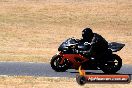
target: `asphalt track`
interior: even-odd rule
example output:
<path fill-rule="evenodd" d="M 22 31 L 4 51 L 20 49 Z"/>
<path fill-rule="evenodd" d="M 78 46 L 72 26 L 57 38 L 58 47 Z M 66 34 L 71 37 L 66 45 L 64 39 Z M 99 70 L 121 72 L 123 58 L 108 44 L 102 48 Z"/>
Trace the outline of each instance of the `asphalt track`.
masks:
<path fill-rule="evenodd" d="M 49 63 L 36 63 L 20 62 L 0 62 L 0 75 L 15 76 L 35 76 L 50 77 L 75 77 L 76 75 L 77 73 L 78 75 L 78 71 L 73 69 L 68 70 L 65 72 L 56 72 L 53 70 L 52 69 Z M 123 74 L 131 74 L 131 79 L 132 77 L 132 65 L 123 65 L 121 69 L 116 73 Z M 100 70 L 88 70 L 85 72 L 90 73 L 92 72 L 94 74 L 102 73 L 102 74 L 104 73 Z"/>

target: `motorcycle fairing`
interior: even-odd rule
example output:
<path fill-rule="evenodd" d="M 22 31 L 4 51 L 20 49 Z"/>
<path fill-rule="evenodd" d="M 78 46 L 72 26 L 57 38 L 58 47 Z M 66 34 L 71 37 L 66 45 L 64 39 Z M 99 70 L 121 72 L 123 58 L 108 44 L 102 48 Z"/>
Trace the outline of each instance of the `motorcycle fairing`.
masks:
<path fill-rule="evenodd" d="M 112 42 L 108 44 L 110 50 L 111 48 L 112 52 L 116 52 L 121 50 L 125 45 L 125 44 L 114 42 Z"/>
<path fill-rule="evenodd" d="M 84 62 L 88 61 L 89 59 L 86 58 L 79 54 L 62 54 L 61 51 L 59 55 L 63 58 L 62 59 L 60 63 L 61 64 L 63 64 L 64 59 L 67 59 L 68 57 L 68 59 L 72 64 L 72 68 L 78 69 L 79 66 Z M 78 58 L 83 61 L 80 62 L 77 62 L 76 59 L 77 58 Z"/>
<path fill-rule="evenodd" d="M 61 44 L 58 49 L 58 51 L 67 51 L 69 46 L 72 46 L 73 44 L 73 46 L 77 44 L 75 43 L 77 43 L 75 39 L 71 38 L 68 39 Z"/>

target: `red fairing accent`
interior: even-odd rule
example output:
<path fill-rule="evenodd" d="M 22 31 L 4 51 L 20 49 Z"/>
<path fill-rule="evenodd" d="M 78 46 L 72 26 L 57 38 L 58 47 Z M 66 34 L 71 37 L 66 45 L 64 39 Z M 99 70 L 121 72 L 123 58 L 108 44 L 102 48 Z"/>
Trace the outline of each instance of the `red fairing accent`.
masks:
<path fill-rule="evenodd" d="M 63 64 L 64 59 L 68 59 L 70 62 L 71 64 L 72 62 L 72 68 L 77 69 L 78 69 L 78 67 L 84 62 L 89 60 L 83 56 L 79 54 L 63 54 L 61 51 L 60 53 L 60 57 L 61 55 L 62 59 L 60 63 L 61 64 Z M 76 62 L 76 59 L 74 58 L 80 58 L 82 62 Z"/>

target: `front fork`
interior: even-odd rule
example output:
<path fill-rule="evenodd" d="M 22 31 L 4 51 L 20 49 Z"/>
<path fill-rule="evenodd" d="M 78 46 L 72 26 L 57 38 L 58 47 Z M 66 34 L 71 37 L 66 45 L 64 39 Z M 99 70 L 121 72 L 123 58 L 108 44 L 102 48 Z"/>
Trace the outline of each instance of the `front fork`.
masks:
<path fill-rule="evenodd" d="M 64 59 L 63 54 L 62 52 L 58 52 L 57 55 L 58 55 L 62 58 L 59 64 L 62 65 L 64 61 L 65 57 Z"/>

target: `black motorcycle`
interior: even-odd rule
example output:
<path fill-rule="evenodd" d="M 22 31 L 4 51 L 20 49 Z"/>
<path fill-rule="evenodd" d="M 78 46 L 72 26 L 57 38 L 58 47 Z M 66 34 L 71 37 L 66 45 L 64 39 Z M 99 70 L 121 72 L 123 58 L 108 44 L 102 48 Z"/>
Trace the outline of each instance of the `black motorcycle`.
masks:
<path fill-rule="evenodd" d="M 109 53 L 107 52 L 109 55 L 104 56 L 104 57 L 100 59 L 102 60 L 96 60 L 96 58 L 92 57 L 87 58 L 83 53 L 85 53 L 85 52 L 87 48 L 84 43 L 83 45 L 78 43 L 78 40 L 73 38 L 70 38 L 68 39 L 61 44 L 58 49 L 59 53 L 53 56 L 51 60 L 51 65 L 52 69 L 53 69 L 58 72 L 63 72 L 67 70 L 68 69 L 78 69 L 80 65 L 81 67 L 82 65 L 83 69 L 92 70 L 99 70 L 99 69 L 103 71 L 105 73 L 116 73 L 122 66 L 122 59 L 117 55 L 112 53 L 115 52 L 119 51 L 126 45 L 124 44 L 114 42 L 112 42 L 108 44 L 109 48 L 108 49 Z M 86 46 L 88 44 L 87 42 Z"/>

